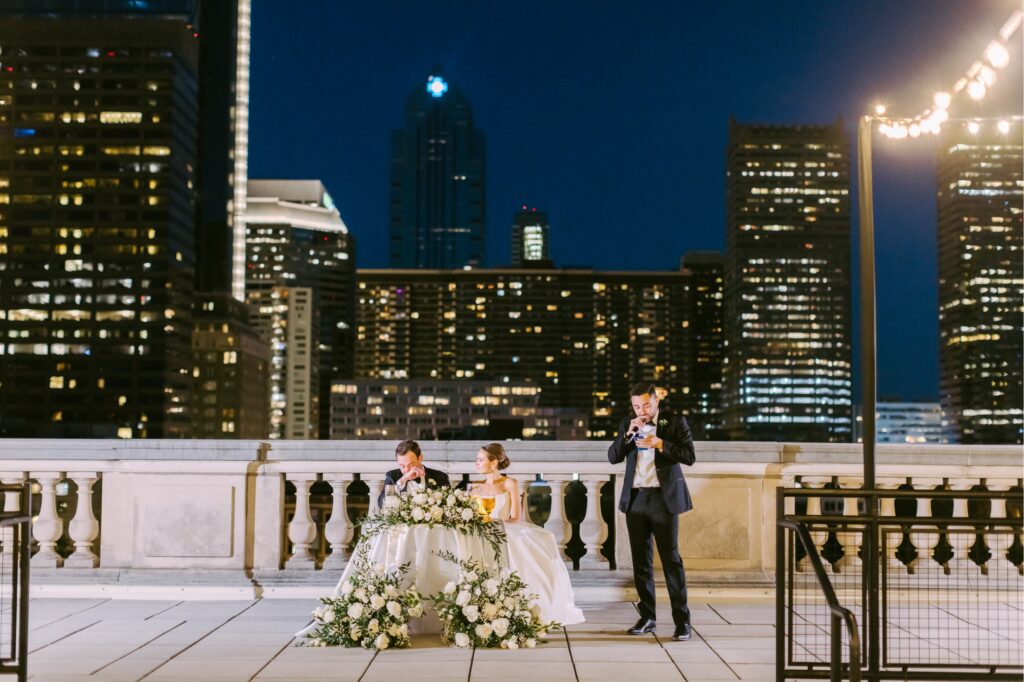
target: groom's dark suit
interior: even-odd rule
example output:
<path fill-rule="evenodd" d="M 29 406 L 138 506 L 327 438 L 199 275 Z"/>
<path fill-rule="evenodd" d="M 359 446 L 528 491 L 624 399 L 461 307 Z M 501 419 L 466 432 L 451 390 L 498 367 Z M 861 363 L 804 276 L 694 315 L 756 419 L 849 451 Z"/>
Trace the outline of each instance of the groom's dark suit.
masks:
<path fill-rule="evenodd" d="M 427 487 L 450 486 L 449 477 L 443 472 L 429 468 L 424 467 L 426 482 Z M 403 474 L 401 469 L 396 468 L 386 473 L 384 485 L 397 485 Z M 384 494 L 383 489 L 378 498 L 378 506 L 383 506 Z M 420 483 L 424 483 L 422 479 L 413 479 Z"/>
<path fill-rule="evenodd" d="M 692 465 L 695 461 L 695 450 L 689 427 L 684 417 L 663 411 L 657 415 L 656 434 L 663 442 L 663 449 L 655 451 L 654 463 L 657 485 L 639 488 L 633 486 L 637 476 L 638 448 L 627 436 L 631 420 L 627 417 L 620 422 L 617 437 L 607 452 L 610 464 L 627 463 L 619 508 L 626 516 L 633 565 L 635 585 L 639 596 L 641 617 L 656 621 L 652 538 L 657 545 L 670 597 L 673 619 L 677 627 L 689 623 L 684 566 L 678 550 L 678 515 L 692 509 L 693 505 L 680 464 Z"/>

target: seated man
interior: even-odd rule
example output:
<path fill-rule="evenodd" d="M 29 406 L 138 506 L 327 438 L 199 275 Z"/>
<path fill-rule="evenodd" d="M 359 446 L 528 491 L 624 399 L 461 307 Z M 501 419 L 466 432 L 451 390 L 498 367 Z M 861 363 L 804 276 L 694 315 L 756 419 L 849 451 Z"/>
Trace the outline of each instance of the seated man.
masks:
<path fill-rule="evenodd" d="M 400 492 L 417 490 L 424 486 L 437 487 L 450 485 L 447 474 L 424 466 L 422 452 L 418 443 L 412 440 L 405 440 L 398 444 L 396 451 L 396 457 L 399 468 L 387 472 L 384 483 L 395 485 Z M 385 494 L 383 490 L 378 499 L 378 506 L 383 506 Z"/>

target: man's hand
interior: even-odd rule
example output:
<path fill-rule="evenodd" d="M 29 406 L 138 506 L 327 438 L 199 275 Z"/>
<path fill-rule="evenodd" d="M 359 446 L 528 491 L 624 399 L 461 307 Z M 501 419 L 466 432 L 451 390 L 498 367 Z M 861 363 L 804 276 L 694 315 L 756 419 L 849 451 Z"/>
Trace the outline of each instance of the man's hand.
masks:
<path fill-rule="evenodd" d="M 630 421 L 629 426 L 627 430 L 627 436 L 630 437 L 634 434 L 643 426 L 647 423 L 647 417 L 637 417 Z"/>
<path fill-rule="evenodd" d="M 425 477 L 425 469 L 420 466 L 413 466 L 406 472 L 398 482 L 399 485 L 404 485 L 410 481 L 413 480 Z"/>
<path fill-rule="evenodd" d="M 652 434 L 636 441 L 637 447 L 643 449 L 651 448 L 661 450 L 664 444 L 663 440 L 655 435 Z"/>

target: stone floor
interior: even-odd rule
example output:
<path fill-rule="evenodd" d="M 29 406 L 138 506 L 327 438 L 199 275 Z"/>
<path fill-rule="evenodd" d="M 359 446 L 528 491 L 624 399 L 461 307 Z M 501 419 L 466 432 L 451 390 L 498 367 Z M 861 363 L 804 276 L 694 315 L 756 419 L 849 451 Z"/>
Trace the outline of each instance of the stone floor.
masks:
<path fill-rule="evenodd" d="M 657 634 L 631 638 L 622 631 L 638 617 L 632 604 L 623 602 L 582 604 L 588 622 L 553 634 L 548 643 L 531 650 L 462 650 L 442 647 L 439 638 L 425 635 L 415 639 L 413 648 L 376 653 L 357 649 L 296 647 L 292 634 L 308 623 L 312 600 L 265 599 L 258 601 L 150 601 L 63 599 L 36 599 L 31 602 L 29 674 L 35 682 L 198 680 L 440 680 L 498 679 L 503 680 L 774 680 L 774 608 L 770 601 L 692 603 L 694 638 L 688 642 L 672 642 L 669 613 L 660 614 Z"/>

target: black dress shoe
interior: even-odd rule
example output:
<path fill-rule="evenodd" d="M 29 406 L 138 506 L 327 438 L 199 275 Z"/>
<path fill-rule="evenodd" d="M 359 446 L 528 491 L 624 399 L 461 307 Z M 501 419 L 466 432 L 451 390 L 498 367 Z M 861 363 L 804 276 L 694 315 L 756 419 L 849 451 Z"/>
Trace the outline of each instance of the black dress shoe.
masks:
<path fill-rule="evenodd" d="M 648 618 L 640 618 L 635 625 L 627 630 L 627 633 L 631 635 L 641 635 L 654 632 L 656 628 L 656 621 Z"/>
<path fill-rule="evenodd" d="M 676 627 L 672 639 L 675 641 L 686 641 L 690 639 L 692 634 L 691 631 L 691 627 L 689 623 L 684 624 Z"/>

